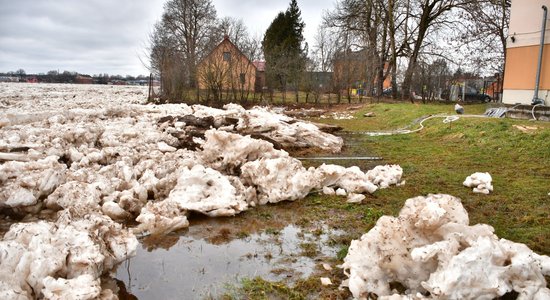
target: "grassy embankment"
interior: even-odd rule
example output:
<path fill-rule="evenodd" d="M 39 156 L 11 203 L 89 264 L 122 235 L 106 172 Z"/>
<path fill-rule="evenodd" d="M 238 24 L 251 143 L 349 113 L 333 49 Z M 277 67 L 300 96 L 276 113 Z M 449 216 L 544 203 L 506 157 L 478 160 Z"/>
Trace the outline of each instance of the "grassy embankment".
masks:
<path fill-rule="evenodd" d="M 304 226 L 322 220 L 332 227 L 344 230 L 348 235 L 333 239 L 342 249 L 336 258 L 330 259 L 333 265 L 341 263 L 351 239 L 356 239 L 369 230 L 381 215 L 397 215 L 405 200 L 412 197 L 434 193 L 445 193 L 460 197 L 469 214 L 471 224 L 484 223 L 491 225 L 499 237 L 526 244 L 537 253 L 550 255 L 550 123 L 524 120 L 463 118 L 449 125 L 442 122 L 442 117 L 425 121 L 426 129 L 414 134 L 374 137 L 360 136 L 360 141 L 347 149 L 346 154 L 383 156 L 384 162 L 403 166 L 406 185 L 378 191 L 358 205 L 346 204 L 343 198 L 312 195 L 297 203 L 288 204 L 290 208 L 299 211 L 298 224 Z M 320 119 L 316 121 L 340 125 L 347 131 L 354 132 L 388 130 L 404 127 L 421 116 L 444 113 L 454 114 L 453 105 L 399 103 L 401 104 L 369 104 L 354 114 L 357 119 L 349 120 L 336 120 Z M 312 298 L 344 298 L 350 295 L 348 291 L 338 291 L 337 287 L 344 278 L 340 269 L 326 271 L 319 269 L 316 275 L 306 280 L 300 280 L 291 288 L 284 284 L 267 282 L 259 278 L 244 281 L 239 293 L 246 298 L 255 299 L 288 298 L 297 299 Z M 467 176 L 477 171 L 490 173 L 493 178 L 494 192 L 489 195 L 476 194 L 461 184 Z M 466 114 L 480 114 L 485 111 L 486 105 L 466 105 Z M 320 276 L 330 277 L 335 285 L 328 287 L 320 286 Z M 266 213 L 263 209 L 250 213 L 248 217 L 254 218 Z M 526 134 L 515 126 L 537 127 Z M 373 112 L 377 115 L 372 118 L 363 118 L 365 112 Z"/>

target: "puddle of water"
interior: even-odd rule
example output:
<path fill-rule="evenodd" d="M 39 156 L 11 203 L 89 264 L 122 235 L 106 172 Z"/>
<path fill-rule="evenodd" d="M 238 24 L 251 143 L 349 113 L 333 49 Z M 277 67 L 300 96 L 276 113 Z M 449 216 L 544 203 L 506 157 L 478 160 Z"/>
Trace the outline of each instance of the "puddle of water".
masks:
<path fill-rule="evenodd" d="M 369 137 L 365 135 L 349 133 L 347 132 L 341 132 L 336 134 L 344 139 L 344 147 L 340 153 L 327 155 L 327 154 L 312 154 L 305 156 L 302 160 L 305 167 L 317 167 L 324 163 L 327 164 L 337 164 L 346 167 L 357 166 L 364 171 L 366 171 L 375 167 L 387 163 L 383 160 L 372 160 L 340 159 L 347 157 L 377 157 L 378 155 L 369 151 L 368 148 L 368 141 Z M 314 159 L 308 160 L 306 156 L 313 157 L 324 157 L 328 156 L 339 157 L 339 159 L 328 159 L 322 160 Z"/>
<path fill-rule="evenodd" d="M 197 238 L 188 233 L 179 237 L 175 244 L 167 249 L 158 248 L 147 250 L 147 246 L 143 245 L 137 250 L 137 256 L 120 265 L 116 273 L 116 278 L 123 282 L 128 292 L 140 299 L 203 299 L 209 296 L 215 297 L 223 294 L 228 285 L 237 286 L 242 279 L 259 276 L 267 280 L 283 280 L 291 282 L 300 278 L 308 278 L 314 271 L 316 266 L 323 257 L 335 257 L 338 249 L 329 245 L 331 237 L 343 234 L 343 232 L 329 230 L 325 227 L 322 234 L 318 235 L 308 233 L 293 225 L 288 225 L 278 232 L 253 234 L 245 238 L 236 239 L 219 244 L 214 244 L 203 238 Z M 316 249 L 315 257 L 302 256 L 306 247 Z"/>

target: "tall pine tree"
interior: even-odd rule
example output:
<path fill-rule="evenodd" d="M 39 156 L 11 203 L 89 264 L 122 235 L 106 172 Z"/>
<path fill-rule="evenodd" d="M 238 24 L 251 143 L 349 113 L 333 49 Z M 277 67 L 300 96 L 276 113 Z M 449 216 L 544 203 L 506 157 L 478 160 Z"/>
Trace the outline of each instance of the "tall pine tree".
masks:
<path fill-rule="evenodd" d="M 267 82 L 270 88 L 280 88 L 285 92 L 290 84 L 297 92 L 301 75 L 305 68 L 305 64 L 307 48 L 302 46 L 304 40 L 303 35 L 303 31 L 305 24 L 301 18 L 301 13 L 296 0 L 291 0 L 290 4 L 286 11 L 278 14 L 266 31 L 262 44 L 266 61 L 266 72 Z"/>

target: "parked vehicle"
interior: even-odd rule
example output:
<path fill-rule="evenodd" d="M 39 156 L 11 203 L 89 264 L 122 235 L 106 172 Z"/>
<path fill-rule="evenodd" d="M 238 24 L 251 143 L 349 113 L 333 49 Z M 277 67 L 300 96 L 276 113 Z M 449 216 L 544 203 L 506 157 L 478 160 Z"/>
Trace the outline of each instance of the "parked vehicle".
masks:
<path fill-rule="evenodd" d="M 391 87 L 384 89 L 382 92 L 382 96 L 389 97 L 391 97 L 393 95 L 393 91 L 392 87 Z"/>
<path fill-rule="evenodd" d="M 488 95 L 484 93 L 480 93 L 477 89 L 467 86 L 466 85 L 464 101 L 469 102 L 488 102 L 492 101 L 491 97 Z M 462 89 L 459 89 L 459 93 L 458 97 L 461 101 L 463 99 L 462 94 Z"/>

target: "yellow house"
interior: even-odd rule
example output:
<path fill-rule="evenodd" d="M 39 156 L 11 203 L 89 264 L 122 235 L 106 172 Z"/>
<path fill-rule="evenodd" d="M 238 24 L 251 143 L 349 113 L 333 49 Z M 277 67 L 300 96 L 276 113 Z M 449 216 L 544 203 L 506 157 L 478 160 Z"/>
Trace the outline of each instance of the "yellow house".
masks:
<path fill-rule="evenodd" d="M 214 48 L 209 55 L 204 58 L 198 65 L 197 72 L 199 89 L 207 91 L 216 100 L 221 99 L 222 93 L 226 93 L 227 97 L 235 100 L 246 99 L 249 93 L 254 91 L 257 70 L 254 64 L 240 51 L 236 45 L 231 42 L 228 36 L 225 36 L 223 41 Z"/>
<path fill-rule="evenodd" d="M 509 30 L 509 37 L 507 41 L 506 62 L 503 89 L 503 102 L 507 104 L 513 104 L 517 103 L 526 104 L 531 104 L 535 96 L 535 91 L 537 72 L 539 64 L 539 54 L 544 11 L 543 6 L 550 8 L 550 0 L 512 0 Z M 540 72 L 540 81 L 538 94 L 538 98 L 550 106 L 550 22 L 547 21 L 545 31 L 545 44 Z"/>

